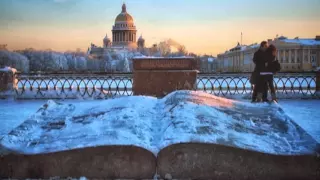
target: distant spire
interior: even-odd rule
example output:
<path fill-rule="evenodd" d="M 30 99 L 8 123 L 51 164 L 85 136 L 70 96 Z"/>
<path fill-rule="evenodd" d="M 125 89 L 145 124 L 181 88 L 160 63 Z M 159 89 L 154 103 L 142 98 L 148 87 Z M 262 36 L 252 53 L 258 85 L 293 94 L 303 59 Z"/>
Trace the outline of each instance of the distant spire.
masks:
<path fill-rule="evenodd" d="M 242 45 L 243 33 L 241 31 L 241 45 Z"/>
<path fill-rule="evenodd" d="M 127 12 L 126 9 L 126 5 L 127 4 L 123 3 L 122 8 L 122 13 L 126 13 Z"/>

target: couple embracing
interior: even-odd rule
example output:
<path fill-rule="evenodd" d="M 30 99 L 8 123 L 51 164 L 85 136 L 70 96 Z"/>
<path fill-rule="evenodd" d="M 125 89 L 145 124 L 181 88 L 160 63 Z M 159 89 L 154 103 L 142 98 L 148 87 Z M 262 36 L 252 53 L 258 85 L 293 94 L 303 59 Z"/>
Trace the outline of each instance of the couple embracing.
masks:
<path fill-rule="evenodd" d="M 252 102 L 269 102 L 268 98 L 268 89 L 270 89 L 271 93 L 272 101 L 277 101 L 275 89 L 273 81 L 273 75 L 281 70 L 281 66 L 276 57 L 277 51 L 276 47 L 273 45 L 268 45 L 268 42 L 264 41 L 262 42 L 261 42 L 259 50 L 254 54 L 253 61 L 255 65 L 255 67 L 253 73 L 251 74 L 250 83 L 254 85 L 252 97 Z"/>

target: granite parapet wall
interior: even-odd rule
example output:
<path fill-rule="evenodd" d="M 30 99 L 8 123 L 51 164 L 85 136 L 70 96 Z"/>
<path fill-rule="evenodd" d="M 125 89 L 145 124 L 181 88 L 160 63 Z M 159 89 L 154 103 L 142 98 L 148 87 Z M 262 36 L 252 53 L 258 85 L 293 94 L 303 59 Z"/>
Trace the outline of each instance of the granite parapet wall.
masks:
<path fill-rule="evenodd" d="M 175 179 L 206 179 L 239 180 L 252 179 L 267 180 L 272 179 L 276 180 L 280 179 L 301 180 L 313 180 L 320 179 L 320 158 L 315 155 L 278 155 L 268 154 L 247 150 L 215 144 L 193 143 L 186 143 L 182 144 L 176 144 L 165 148 L 160 151 L 157 158 L 157 171 L 162 178 L 167 174 L 169 174 Z"/>
<path fill-rule="evenodd" d="M 47 179 L 51 177 L 59 177 L 63 178 L 72 177 L 86 177 L 89 179 L 153 179 L 157 173 L 160 178 L 171 177 L 174 179 L 224 179 L 232 180 L 259 179 L 263 180 L 271 179 L 316 180 L 320 178 L 320 160 L 318 156 L 314 155 L 278 155 L 268 154 L 215 144 L 193 143 L 184 143 L 168 146 L 160 151 L 157 158 L 149 151 L 142 148 L 131 146 L 112 146 L 94 147 L 51 153 L 32 155 L 15 154 L 11 153 L 0 157 L 0 179 L 9 178 L 17 179 L 36 178 L 40 178 Z"/>
<path fill-rule="evenodd" d="M 17 179 L 36 178 L 41 178 L 46 179 L 58 176 L 63 178 L 72 177 L 79 177 L 84 176 L 88 178 L 94 178 L 103 179 L 107 178 L 112 179 L 116 178 L 129 179 L 152 179 L 156 171 L 156 157 L 150 152 L 142 148 L 131 146 L 105 146 L 101 147 L 94 147 L 50 153 L 33 155 L 26 155 L 14 153 L 8 154 L 4 156 L 0 157 L 0 179 L 9 178 Z"/>

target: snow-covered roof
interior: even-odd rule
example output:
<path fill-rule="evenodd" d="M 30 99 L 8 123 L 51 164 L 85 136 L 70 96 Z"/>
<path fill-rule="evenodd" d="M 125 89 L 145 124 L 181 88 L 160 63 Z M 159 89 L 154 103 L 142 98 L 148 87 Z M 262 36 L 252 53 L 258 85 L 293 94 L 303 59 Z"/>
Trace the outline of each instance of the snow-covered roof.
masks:
<path fill-rule="evenodd" d="M 278 39 L 283 40 L 283 39 L 287 39 L 288 38 L 284 36 L 280 36 L 279 38 L 278 36 Z"/>
<path fill-rule="evenodd" d="M 18 71 L 14 68 L 8 67 L 7 66 L 3 68 L 0 68 L 0 72 L 11 72 L 15 73 Z"/>
<path fill-rule="evenodd" d="M 255 48 L 259 48 L 260 46 L 260 44 L 256 44 L 258 43 L 254 44 L 248 46 L 246 47 Z"/>
<path fill-rule="evenodd" d="M 241 50 L 247 46 L 245 45 L 241 45 L 238 43 L 239 44 L 228 51 L 232 51 L 230 52 L 234 51 L 238 51 Z"/>
<path fill-rule="evenodd" d="M 247 49 L 247 46 L 242 46 L 240 50 L 243 51 Z"/>
<path fill-rule="evenodd" d="M 240 51 L 244 51 L 248 49 L 260 48 L 259 47 L 260 45 L 256 43 L 255 44 L 247 45 L 240 45 L 232 49 L 228 50 L 223 53 L 217 55 L 220 56 L 226 54 L 227 54 L 237 51 L 237 52 Z"/>
<path fill-rule="evenodd" d="M 279 38 L 280 41 L 288 43 L 294 43 L 304 45 L 320 45 L 320 40 L 310 39 L 282 39 L 280 40 Z"/>

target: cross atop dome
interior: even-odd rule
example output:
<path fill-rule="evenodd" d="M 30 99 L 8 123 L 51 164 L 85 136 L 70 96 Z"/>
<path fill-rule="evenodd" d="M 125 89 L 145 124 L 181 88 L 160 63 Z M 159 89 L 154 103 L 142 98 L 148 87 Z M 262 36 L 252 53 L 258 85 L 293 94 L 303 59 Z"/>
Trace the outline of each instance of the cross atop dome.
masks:
<path fill-rule="evenodd" d="M 127 12 L 126 9 L 126 5 L 127 4 L 123 3 L 122 8 L 122 13 L 126 13 Z"/>

